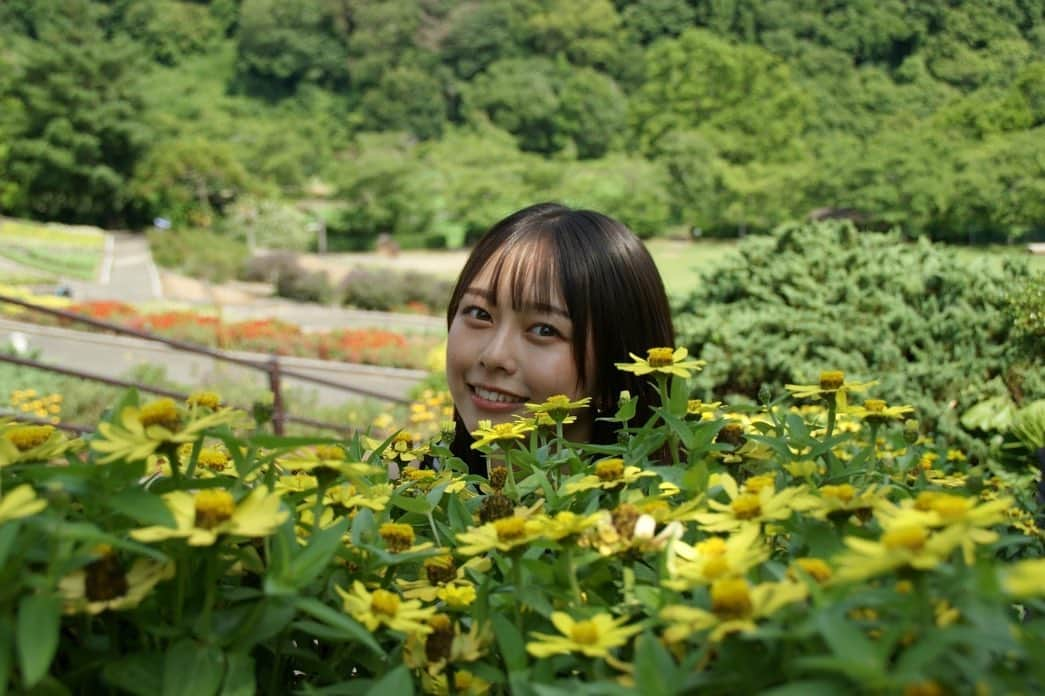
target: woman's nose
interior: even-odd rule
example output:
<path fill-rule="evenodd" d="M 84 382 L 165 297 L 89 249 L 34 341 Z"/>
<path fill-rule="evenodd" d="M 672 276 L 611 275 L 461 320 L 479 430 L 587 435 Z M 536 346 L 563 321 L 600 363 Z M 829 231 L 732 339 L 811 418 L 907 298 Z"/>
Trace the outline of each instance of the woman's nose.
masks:
<path fill-rule="evenodd" d="M 479 363 L 485 368 L 492 370 L 500 369 L 510 374 L 515 372 L 517 365 L 513 339 L 509 331 L 504 328 L 500 328 L 490 333 L 489 340 L 483 345 L 479 355 Z"/>

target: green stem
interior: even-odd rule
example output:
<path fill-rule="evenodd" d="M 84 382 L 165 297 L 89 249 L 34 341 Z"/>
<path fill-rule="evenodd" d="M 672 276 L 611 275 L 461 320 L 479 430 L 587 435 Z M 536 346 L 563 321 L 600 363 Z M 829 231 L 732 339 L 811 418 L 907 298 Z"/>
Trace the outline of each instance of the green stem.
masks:
<path fill-rule="evenodd" d="M 435 525 L 433 515 L 430 509 L 426 514 L 433 535 L 433 539 L 436 546 L 441 546 L 441 541 L 437 529 Z"/>
<path fill-rule="evenodd" d="M 567 571 L 569 578 L 570 587 L 575 599 L 578 604 L 583 604 L 583 598 L 577 577 L 575 558 L 572 546 L 568 546 L 566 551 L 567 567 Z"/>
<path fill-rule="evenodd" d="M 200 621 L 200 633 L 206 636 L 210 635 L 212 610 L 216 599 L 216 587 L 218 583 L 218 572 L 219 560 L 217 547 L 212 547 L 207 550 L 206 558 L 205 585 L 205 596 L 203 610 Z"/>
<path fill-rule="evenodd" d="M 521 592 L 522 584 L 522 574 L 521 559 L 519 553 L 513 553 L 511 557 L 512 563 L 512 577 L 513 589 L 517 595 L 516 600 L 513 604 L 514 608 L 515 622 L 520 635 L 524 635 L 523 630 L 523 623 L 521 607 L 521 603 L 518 598 L 518 594 Z"/>

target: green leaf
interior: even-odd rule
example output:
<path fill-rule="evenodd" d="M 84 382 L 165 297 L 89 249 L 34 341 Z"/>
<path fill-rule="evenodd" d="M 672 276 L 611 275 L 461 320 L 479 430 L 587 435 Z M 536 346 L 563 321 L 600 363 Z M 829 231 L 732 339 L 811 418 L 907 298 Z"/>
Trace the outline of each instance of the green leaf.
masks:
<path fill-rule="evenodd" d="M 655 696 L 673 694 L 677 691 L 671 684 L 679 684 L 675 677 L 676 667 L 674 661 L 660 642 L 648 632 L 640 635 L 636 641 L 635 666 L 635 675 L 637 691 L 645 696 Z"/>
<path fill-rule="evenodd" d="M 30 687 L 37 683 L 47 672 L 57 650 L 61 612 L 61 602 L 57 597 L 42 595 L 30 595 L 24 597 L 18 606 L 16 641 L 20 668 L 25 686 Z"/>
<path fill-rule="evenodd" d="M 221 652 L 213 646 L 188 639 L 183 639 L 171 647 L 166 654 L 163 671 L 162 696 L 210 696 L 219 692 L 224 670 L 223 657 Z"/>
<path fill-rule="evenodd" d="M 343 535 L 348 528 L 349 518 L 343 518 L 335 524 L 311 536 L 308 546 L 292 560 L 288 572 L 285 576 L 291 586 L 299 589 L 313 580 L 329 563 L 333 556 L 343 543 Z"/>
<path fill-rule="evenodd" d="M 17 537 L 17 533 L 20 527 L 18 520 L 6 522 L 0 526 L 0 567 L 4 566 L 14 541 Z"/>
<path fill-rule="evenodd" d="M 160 653 L 139 653 L 108 662 L 103 669 L 103 676 L 106 682 L 118 688 L 139 696 L 153 696 L 161 691 L 162 686 L 161 677 L 163 673 L 164 654 Z"/>
<path fill-rule="evenodd" d="M 460 532 L 465 530 L 472 524 L 472 517 L 459 496 L 455 495 L 447 497 L 447 517 L 454 532 Z"/>
<path fill-rule="evenodd" d="M 176 523 L 172 513 L 159 496 L 150 493 L 140 488 L 129 488 L 117 494 L 103 499 L 109 508 L 142 524 L 175 527 Z"/>
<path fill-rule="evenodd" d="M 220 692 L 221 696 L 253 696 L 257 690 L 255 677 L 254 660 L 249 654 L 239 653 L 226 654 L 227 667 L 224 681 Z"/>
<path fill-rule="evenodd" d="M 506 665 L 510 673 L 526 669 L 527 659 L 523 638 L 514 624 L 505 615 L 497 613 L 492 615 L 491 620 L 496 638 Z"/>
<path fill-rule="evenodd" d="M 824 680 L 803 680 L 805 681 L 792 682 L 785 685 L 760 692 L 762 696 L 834 696 L 847 690 L 846 684 Z"/>
<path fill-rule="evenodd" d="M 882 668 L 874 644 L 864 635 L 862 631 L 838 611 L 824 611 L 817 617 L 816 625 L 834 654 L 874 673 L 879 673 Z"/>
<path fill-rule="evenodd" d="M 0 623 L 0 696 L 6 696 L 12 663 L 12 627 L 13 623 L 8 615 Z"/>
<path fill-rule="evenodd" d="M 397 696 L 412 696 L 414 693 L 414 687 L 413 680 L 408 669 L 403 664 L 395 669 L 389 672 L 371 686 L 367 693 L 376 696 L 394 695 Z"/>
<path fill-rule="evenodd" d="M 417 498 L 399 494 L 395 494 L 390 500 L 391 504 L 408 512 L 424 515 L 426 515 L 432 510 L 432 506 L 428 500 L 424 498 Z"/>
<path fill-rule="evenodd" d="M 357 622 L 346 615 L 313 598 L 307 597 L 297 597 L 294 603 L 298 610 L 327 625 L 332 628 L 339 630 L 344 640 L 361 643 L 378 655 L 385 655 L 383 651 L 370 632 Z"/>

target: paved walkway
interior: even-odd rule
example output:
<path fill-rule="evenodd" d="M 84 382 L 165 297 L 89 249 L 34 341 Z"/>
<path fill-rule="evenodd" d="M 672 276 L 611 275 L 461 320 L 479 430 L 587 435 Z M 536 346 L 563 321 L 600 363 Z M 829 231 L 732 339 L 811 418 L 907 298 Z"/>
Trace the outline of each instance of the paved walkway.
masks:
<path fill-rule="evenodd" d="M 94 282 L 72 281 L 68 283 L 74 298 L 84 300 L 112 299 L 132 303 L 163 299 L 163 294 L 158 272 L 150 252 L 147 239 L 143 235 L 116 232 L 108 233 L 103 261 L 99 276 Z"/>

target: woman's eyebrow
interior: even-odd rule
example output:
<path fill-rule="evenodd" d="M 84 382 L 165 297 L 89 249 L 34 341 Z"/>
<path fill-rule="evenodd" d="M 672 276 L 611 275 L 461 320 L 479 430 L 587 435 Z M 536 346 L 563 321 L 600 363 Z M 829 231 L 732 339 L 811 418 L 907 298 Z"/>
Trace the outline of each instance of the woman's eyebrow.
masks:
<path fill-rule="evenodd" d="M 522 309 L 543 313 L 559 315 L 567 319 L 571 318 L 568 312 L 563 308 L 556 305 L 540 302 L 529 302 L 523 304 Z M 471 294 L 479 297 L 491 304 L 496 305 L 496 293 L 488 289 L 471 286 L 465 289 L 464 294 Z"/>

